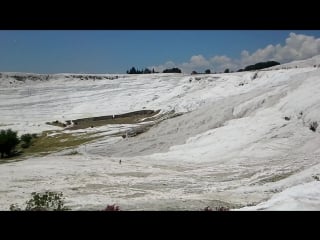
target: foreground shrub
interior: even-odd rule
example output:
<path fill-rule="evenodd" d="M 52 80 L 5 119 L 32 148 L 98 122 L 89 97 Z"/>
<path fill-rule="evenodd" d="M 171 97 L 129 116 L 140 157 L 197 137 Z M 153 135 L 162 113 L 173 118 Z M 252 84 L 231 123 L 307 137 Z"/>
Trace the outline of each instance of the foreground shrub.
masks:
<path fill-rule="evenodd" d="M 231 210 L 227 207 L 219 206 L 220 207 L 216 207 L 215 210 L 218 211 L 227 211 Z"/>
<path fill-rule="evenodd" d="M 21 208 L 16 204 L 11 204 L 10 207 L 10 211 L 21 211 Z"/>
<path fill-rule="evenodd" d="M 51 210 L 56 211 L 60 211 L 69 210 L 68 208 L 64 207 L 64 200 L 62 192 L 53 192 L 47 191 L 43 193 L 38 193 L 34 192 L 32 193 L 32 197 L 33 198 L 28 201 L 27 202 L 26 211 L 49 211 Z"/>
<path fill-rule="evenodd" d="M 120 207 L 114 204 L 112 205 L 107 205 L 107 207 L 102 211 L 120 211 Z"/>
<path fill-rule="evenodd" d="M 64 201 L 63 194 L 60 192 L 53 192 L 47 191 L 43 193 L 38 193 L 34 192 L 31 194 L 32 198 L 26 202 L 26 206 L 25 210 L 28 211 L 63 211 L 70 210 L 70 209 L 64 206 Z M 21 211 L 21 208 L 16 204 L 12 204 L 10 207 L 10 211 Z"/>
<path fill-rule="evenodd" d="M 213 209 L 208 206 L 204 208 L 203 211 L 228 211 L 231 210 L 227 207 L 221 206 L 216 207 Z"/>

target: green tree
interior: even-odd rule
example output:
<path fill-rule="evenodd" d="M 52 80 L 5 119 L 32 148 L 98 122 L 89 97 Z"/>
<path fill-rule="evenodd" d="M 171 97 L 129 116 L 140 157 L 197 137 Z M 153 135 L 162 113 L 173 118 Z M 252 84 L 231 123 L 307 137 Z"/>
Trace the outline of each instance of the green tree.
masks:
<path fill-rule="evenodd" d="M 172 69 L 167 69 L 163 70 L 163 73 L 181 73 L 181 70 L 178 68 L 170 68 Z"/>
<path fill-rule="evenodd" d="M 151 72 L 151 70 L 147 68 L 146 67 L 143 73 L 146 74 L 150 74 Z"/>
<path fill-rule="evenodd" d="M 211 74 L 211 70 L 210 69 L 206 69 L 208 70 L 205 70 L 205 74 Z"/>
<path fill-rule="evenodd" d="M 275 61 L 268 61 L 266 62 L 260 62 L 253 65 L 246 66 L 244 70 L 245 71 L 249 71 L 262 69 L 267 68 L 278 65 L 280 65 L 280 63 Z"/>
<path fill-rule="evenodd" d="M 126 72 L 129 74 L 136 74 L 137 73 L 137 69 L 136 71 L 135 67 L 133 67 L 128 71 Z"/>
<path fill-rule="evenodd" d="M 12 129 L 9 129 L 5 130 L 1 130 L 0 133 L 0 150 L 1 158 L 3 158 L 5 154 L 8 157 L 12 155 L 13 151 L 18 144 L 19 142 L 19 140 L 17 136 L 17 132 L 10 130 Z"/>

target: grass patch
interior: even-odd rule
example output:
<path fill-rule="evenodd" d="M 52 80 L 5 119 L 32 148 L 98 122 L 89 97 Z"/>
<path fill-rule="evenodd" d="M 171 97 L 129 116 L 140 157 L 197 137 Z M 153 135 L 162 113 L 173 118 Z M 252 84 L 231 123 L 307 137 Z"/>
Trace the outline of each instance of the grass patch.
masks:
<path fill-rule="evenodd" d="M 88 118 L 73 120 L 74 124 L 74 126 L 68 128 L 69 130 L 73 130 L 89 128 L 98 127 L 110 124 L 134 124 L 142 122 L 150 121 L 150 119 L 149 118 L 154 116 L 159 113 L 159 109 L 158 111 L 145 110 L 147 111 L 140 111 L 128 113 L 127 114 L 117 115 L 112 116 L 112 115 L 98 117 Z"/>
<path fill-rule="evenodd" d="M 115 119 L 97 120 L 96 121 L 91 119 L 84 119 L 80 121 L 75 125 L 74 126 L 69 128 L 69 130 L 86 129 L 84 128 L 98 127 L 103 126 L 109 124 L 131 124 L 138 123 L 141 118 L 142 117 L 137 116 L 134 116 L 130 117 L 126 117 Z"/>
<path fill-rule="evenodd" d="M 82 135 L 75 136 L 70 133 L 61 133 L 53 131 L 45 131 L 40 136 L 33 140 L 29 148 L 23 150 L 23 156 L 34 155 L 39 155 L 41 156 L 46 155 L 52 152 L 59 151 L 64 149 L 73 148 L 85 143 L 95 140 L 103 136 L 94 136 L 94 133 L 90 133 Z M 72 155 L 79 153 L 76 151 L 71 151 Z M 49 136 L 50 133 L 58 133 L 53 136 Z"/>
<path fill-rule="evenodd" d="M 149 118 L 151 118 L 158 114 L 160 110 L 155 111 L 151 110 L 143 110 L 139 111 L 131 112 L 127 113 L 118 115 L 110 115 L 95 117 L 78 119 L 72 120 L 74 126 L 70 126 L 71 124 L 71 120 L 67 120 L 66 123 L 61 122 L 57 120 L 56 120 L 52 122 L 46 122 L 46 124 L 65 128 L 66 127 L 68 126 L 68 130 L 75 130 L 89 128 L 98 127 L 103 126 L 109 124 L 132 124 L 150 121 L 153 120 Z"/>

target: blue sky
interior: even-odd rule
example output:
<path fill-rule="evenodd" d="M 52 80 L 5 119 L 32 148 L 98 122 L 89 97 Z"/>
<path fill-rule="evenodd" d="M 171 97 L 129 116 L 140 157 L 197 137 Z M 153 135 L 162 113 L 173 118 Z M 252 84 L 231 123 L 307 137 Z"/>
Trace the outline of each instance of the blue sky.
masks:
<path fill-rule="evenodd" d="M 234 71 L 246 65 L 266 60 L 275 60 L 283 63 L 289 61 L 301 59 L 320 54 L 320 30 L 311 31 L 303 30 L 264 30 L 260 31 L 250 30 L 227 30 L 223 31 L 213 30 L 192 30 L 157 30 L 153 31 L 147 30 L 120 30 L 116 31 L 104 30 L 84 30 L 80 31 L 72 30 L 57 31 L 49 30 L 28 31 L 6 30 L 0 30 L 0 72 L 65 73 L 124 73 L 133 66 L 140 69 L 147 67 L 160 71 L 168 67 L 179 67 L 187 73 L 193 70 L 202 71 L 208 68 L 218 72 L 228 68 Z"/>

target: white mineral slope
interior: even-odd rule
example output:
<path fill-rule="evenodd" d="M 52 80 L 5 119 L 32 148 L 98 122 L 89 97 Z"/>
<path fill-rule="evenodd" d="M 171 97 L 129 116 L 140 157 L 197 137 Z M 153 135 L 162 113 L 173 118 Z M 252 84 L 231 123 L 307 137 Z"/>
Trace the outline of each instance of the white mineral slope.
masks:
<path fill-rule="evenodd" d="M 282 210 L 290 211 L 295 210 L 314 210 L 319 211 L 320 207 L 320 182 L 319 180 L 320 164 L 317 164 L 278 182 L 273 186 L 280 189 L 284 189 L 284 190 L 274 194 L 270 199 L 254 206 L 244 207 L 238 210 L 244 211 L 261 210 L 271 210 L 275 211 Z M 291 187 L 285 187 L 289 185 Z"/>
<path fill-rule="evenodd" d="M 46 81 L 27 81 L 17 84 L 7 74 L 0 80 L 0 123 L 2 128 L 9 127 L 22 132 L 38 132 L 52 128 L 45 121 L 115 114 L 144 109 L 159 109 L 164 113 L 173 110 L 183 115 L 160 122 L 144 133 L 132 138 L 106 137 L 78 148 L 79 155 L 68 156 L 65 151 L 42 157 L 33 157 L 23 161 L 4 163 L 0 165 L 0 209 L 5 210 L 13 203 L 22 203 L 29 199 L 31 192 L 49 190 L 63 192 L 67 199 L 67 205 L 75 210 L 100 209 L 109 204 L 115 203 L 125 210 L 199 210 L 207 206 L 214 207 L 220 205 L 228 206 L 241 210 L 320 210 L 320 184 L 317 180 L 320 176 L 320 126 L 315 132 L 308 129 L 313 122 L 320 122 L 320 69 L 313 66 L 320 63 L 320 57 L 294 63 L 297 68 L 269 69 L 264 71 L 190 76 L 177 74 L 123 75 L 117 79 L 82 80 L 67 74 L 52 76 Z M 102 126 L 105 131 L 115 132 L 126 126 Z M 100 131 L 94 128 L 89 131 Z M 26 90 L 31 88 L 31 94 Z"/>

